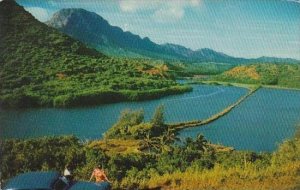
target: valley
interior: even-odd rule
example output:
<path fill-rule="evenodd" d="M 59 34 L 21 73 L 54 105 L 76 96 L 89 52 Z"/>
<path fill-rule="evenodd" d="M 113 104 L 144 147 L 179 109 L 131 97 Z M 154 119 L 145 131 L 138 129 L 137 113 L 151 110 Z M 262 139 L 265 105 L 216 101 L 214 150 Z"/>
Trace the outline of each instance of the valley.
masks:
<path fill-rule="evenodd" d="M 147 9 L 142 5 L 150 2 L 122 1 L 92 2 L 100 6 L 94 6 L 88 1 L 82 4 L 76 0 L 69 2 L 17 0 L 2 0 L 0 6 L 0 188 L 12 177 L 28 171 L 64 171 L 66 166 L 70 167 L 74 180 L 87 181 L 95 166 L 102 167 L 108 175 L 113 189 L 259 189 L 263 190 L 276 189 L 294 190 L 299 189 L 300 153 L 300 61 L 296 56 L 293 44 L 299 44 L 293 37 L 293 20 L 284 20 L 299 12 L 296 1 L 254 1 L 254 8 L 245 1 L 230 2 L 220 2 L 220 6 L 211 1 L 183 1 L 154 3 Z M 130 32 L 126 27 L 137 28 L 127 23 L 140 23 L 143 17 L 144 21 L 139 27 L 145 31 L 138 33 Z M 267 3 L 270 10 L 277 9 L 275 15 L 254 11 Z M 124 21 L 129 18 L 122 26 L 113 25 L 112 19 Z M 184 45 L 191 38 L 191 44 L 186 46 L 173 42 L 180 39 Z M 170 21 L 162 20 L 175 13 Z M 230 10 L 240 6 L 238 13 Z M 236 22 L 235 17 L 248 20 Z M 155 33 L 157 38 L 145 35 Z M 226 39 L 232 40 L 226 47 Z M 145 14 L 151 19 L 146 22 Z M 195 20 L 189 16 L 196 14 Z M 189 27 L 185 27 L 184 23 L 190 23 Z M 164 41 L 173 37 L 174 41 Z M 278 8 L 284 9 L 279 14 Z M 261 14 L 258 20 L 254 17 Z"/>

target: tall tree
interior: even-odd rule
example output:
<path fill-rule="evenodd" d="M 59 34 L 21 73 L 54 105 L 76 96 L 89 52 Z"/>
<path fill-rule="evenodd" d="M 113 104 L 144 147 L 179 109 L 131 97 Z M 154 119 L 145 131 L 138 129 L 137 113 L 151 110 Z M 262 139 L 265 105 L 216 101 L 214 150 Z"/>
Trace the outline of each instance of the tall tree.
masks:
<path fill-rule="evenodd" d="M 153 115 L 151 122 L 154 126 L 163 126 L 164 124 L 164 105 L 159 105 L 156 109 Z"/>
<path fill-rule="evenodd" d="M 151 153 L 152 150 L 158 151 L 160 146 L 160 139 L 156 137 L 151 137 L 149 133 L 147 133 L 141 142 L 141 145 L 143 149 L 147 149 L 149 154 L 150 153 Z"/>

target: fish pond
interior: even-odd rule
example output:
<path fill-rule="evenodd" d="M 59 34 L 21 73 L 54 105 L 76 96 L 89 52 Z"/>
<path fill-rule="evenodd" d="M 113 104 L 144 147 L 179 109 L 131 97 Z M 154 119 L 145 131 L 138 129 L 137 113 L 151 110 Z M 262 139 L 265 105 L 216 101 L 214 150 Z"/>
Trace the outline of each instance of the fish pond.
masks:
<path fill-rule="evenodd" d="M 49 108 L 4 110 L 0 110 L 0 139 L 17 138 L 28 138 L 53 135 L 68 135 L 72 134 L 82 139 L 98 139 L 117 121 L 122 110 L 129 109 L 143 109 L 145 112 L 145 120 L 149 121 L 156 107 L 162 104 L 165 106 L 165 116 L 168 123 L 180 122 L 194 120 L 204 119 L 223 110 L 223 109 L 237 101 L 240 97 L 245 95 L 248 91 L 247 89 L 229 86 L 193 85 L 193 91 L 183 94 L 165 97 L 160 99 L 140 102 L 126 102 L 102 105 L 93 107 L 85 107 L 66 109 Z M 193 137 L 199 133 L 205 134 L 206 138 L 213 142 L 235 147 L 237 149 L 261 151 L 271 151 L 275 149 L 277 144 L 290 137 L 294 134 L 296 125 L 300 118 L 300 91 L 282 90 L 260 89 L 225 116 L 216 121 L 205 126 L 187 129 L 180 132 L 180 138 Z"/>
<path fill-rule="evenodd" d="M 293 136 L 296 130 L 296 126 L 300 124 L 300 91 L 287 90 L 269 89 L 264 88 L 259 90 L 247 99 L 225 116 L 211 123 L 201 127 L 184 129 L 180 133 L 180 137 L 195 137 L 197 133 L 202 133 L 205 137 L 214 143 L 219 143 L 227 146 L 231 146 L 239 150 L 271 151 L 275 150 L 282 141 Z"/>

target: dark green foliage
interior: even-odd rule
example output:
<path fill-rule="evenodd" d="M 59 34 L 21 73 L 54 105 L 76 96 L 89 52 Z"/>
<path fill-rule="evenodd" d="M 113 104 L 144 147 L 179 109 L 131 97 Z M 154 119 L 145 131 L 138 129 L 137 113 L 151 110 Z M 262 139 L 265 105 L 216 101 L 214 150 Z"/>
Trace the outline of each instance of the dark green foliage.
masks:
<path fill-rule="evenodd" d="M 192 168 L 193 168 L 197 171 L 205 169 L 212 169 L 214 166 L 216 162 L 216 155 L 214 153 L 210 152 L 204 152 L 199 159 L 195 159 L 192 163 Z"/>
<path fill-rule="evenodd" d="M 151 122 L 154 126 L 158 127 L 163 126 L 165 121 L 164 120 L 164 107 L 165 106 L 161 105 L 157 107 L 152 118 Z"/>
<path fill-rule="evenodd" d="M 144 121 L 144 114 L 143 110 L 141 110 L 133 111 L 128 109 L 123 111 L 122 112 L 119 119 L 116 124 L 105 133 L 105 137 L 108 138 L 124 138 L 133 137 L 133 138 L 138 137 L 142 134 L 138 133 L 140 132 L 135 130 L 130 129 L 135 126 L 139 125 L 139 127 L 145 130 L 140 124 Z"/>
<path fill-rule="evenodd" d="M 155 111 L 151 120 L 151 124 L 153 125 L 152 136 L 158 136 L 163 133 L 163 132 L 167 130 L 167 128 L 165 124 L 164 111 L 164 107 L 165 106 L 161 105 L 157 107 Z"/>
<path fill-rule="evenodd" d="M 71 166 L 71 167 L 80 166 L 84 163 L 85 159 L 83 148 L 78 139 L 72 136 L 68 136 L 64 137 L 48 137 L 36 139 L 22 140 L 11 140 L 1 141 L 1 168 L 2 174 L 4 179 L 10 178 L 18 173 L 29 171 L 42 170 L 55 170 L 62 171 L 67 164 Z"/>
<path fill-rule="evenodd" d="M 99 167 L 105 169 L 106 171 L 109 158 L 101 149 L 93 148 L 90 147 L 85 144 L 82 150 L 84 154 L 84 160 L 80 165 L 78 164 L 74 166 L 73 165 L 74 173 L 74 174 L 78 179 L 89 180 L 90 177 L 92 172 L 95 167 Z"/>
<path fill-rule="evenodd" d="M 59 107 L 100 104 L 123 101 L 131 101 L 152 99 L 167 95 L 185 92 L 192 89 L 185 86 L 180 86 L 174 81 L 159 74 L 155 75 L 149 74 L 147 71 L 152 69 L 151 61 L 140 59 L 125 59 L 110 58 L 55 30 L 38 21 L 22 8 L 13 1 L 4 1 L 0 3 L 0 20 L 1 30 L 0 37 L 1 41 L 0 46 L 0 105 L 7 107 L 54 106 Z"/>
<path fill-rule="evenodd" d="M 226 152 L 222 153 L 217 153 L 216 158 L 217 158 L 216 162 L 220 164 L 226 168 L 235 167 L 243 167 L 248 163 L 255 163 L 260 167 L 265 167 L 270 165 L 271 155 L 270 153 L 261 153 L 261 154 L 253 152 L 247 151 L 237 151 L 233 154 L 229 152 L 227 154 Z"/>
<path fill-rule="evenodd" d="M 168 66 L 173 73 L 174 76 L 179 77 L 193 77 L 195 76 L 201 78 L 205 78 L 209 77 L 206 75 L 215 75 L 220 74 L 234 67 L 235 66 L 234 64 L 222 63 L 207 62 L 199 63 L 193 63 L 175 62 L 172 62 L 168 63 Z"/>
<path fill-rule="evenodd" d="M 169 130 L 165 123 L 164 118 L 164 107 L 165 106 L 161 105 L 156 108 L 153 117 L 150 123 L 144 123 L 144 114 L 143 110 L 124 110 L 121 114 L 119 119 L 116 124 L 105 133 L 105 138 L 113 138 L 134 139 L 149 139 L 149 142 L 145 142 L 145 147 L 148 147 L 150 143 L 155 144 L 166 144 L 172 143 L 177 139 L 175 135 L 175 131 Z M 156 139 L 157 143 L 153 141 L 152 137 L 160 137 L 160 139 Z"/>
<path fill-rule="evenodd" d="M 182 149 L 181 152 L 182 157 L 188 162 L 192 162 L 196 159 L 200 159 L 202 156 L 203 152 L 205 152 L 208 147 L 207 141 L 204 137 L 204 136 L 200 134 L 199 133 L 194 141 L 192 138 L 186 138 Z"/>
<path fill-rule="evenodd" d="M 167 173 L 172 173 L 176 171 L 185 171 L 189 164 L 186 160 L 182 158 L 177 154 L 162 154 L 158 159 L 156 164 L 157 172 L 162 175 L 162 174 Z"/>
<path fill-rule="evenodd" d="M 126 172 L 133 168 L 133 167 L 138 169 L 139 170 L 140 170 L 145 167 L 145 159 L 147 159 L 147 157 L 142 157 L 141 155 L 137 154 L 130 154 L 128 155 L 118 155 L 112 156 L 109 162 L 108 161 L 108 166 L 110 169 L 110 173 L 112 177 L 113 175 L 114 180 L 116 180 L 120 181 L 126 174 Z"/>

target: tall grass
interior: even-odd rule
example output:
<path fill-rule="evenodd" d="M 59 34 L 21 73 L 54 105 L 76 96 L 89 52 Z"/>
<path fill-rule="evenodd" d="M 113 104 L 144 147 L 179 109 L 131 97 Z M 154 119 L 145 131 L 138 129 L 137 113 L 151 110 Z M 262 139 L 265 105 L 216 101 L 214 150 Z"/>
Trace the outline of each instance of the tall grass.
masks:
<path fill-rule="evenodd" d="M 257 168 L 255 164 L 249 164 L 245 167 L 234 167 L 227 169 L 223 167 L 218 165 L 213 168 L 215 169 L 209 170 L 200 171 L 189 169 L 184 172 L 177 172 L 170 174 L 166 174 L 162 176 L 157 175 L 152 177 L 148 182 L 143 188 L 151 188 L 160 187 L 163 189 L 220 189 L 227 190 L 253 189 L 257 190 L 282 189 L 280 190 L 289 189 L 295 189 L 300 186 L 296 183 L 300 181 L 299 171 L 300 173 L 300 161 L 288 163 L 278 167 L 271 166 L 264 169 Z"/>
<path fill-rule="evenodd" d="M 150 189 L 154 188 L 169 189 L 203 189 L 238 190 L 244 189 L 249 190 L 272 190 L 270 189 L 279 190 L 289 190 L 300 189 L 300 139 L 297 138 L 284 142 L 272 156 L 271 161 L 267 166 L 255 162 L 253 163 L 247 162 L 243 165 L 239 165 L 228 168 L 219 164 L 216 164 L 213 169 L 198 170 L 198 169 L 191 166 L 185 172 L 178 171 L 173 173 L 169 173 L 161 175 L 157 174 L 153 174 L 148 181 L 144 181 L 140 184 L 140 188 Z"/>

